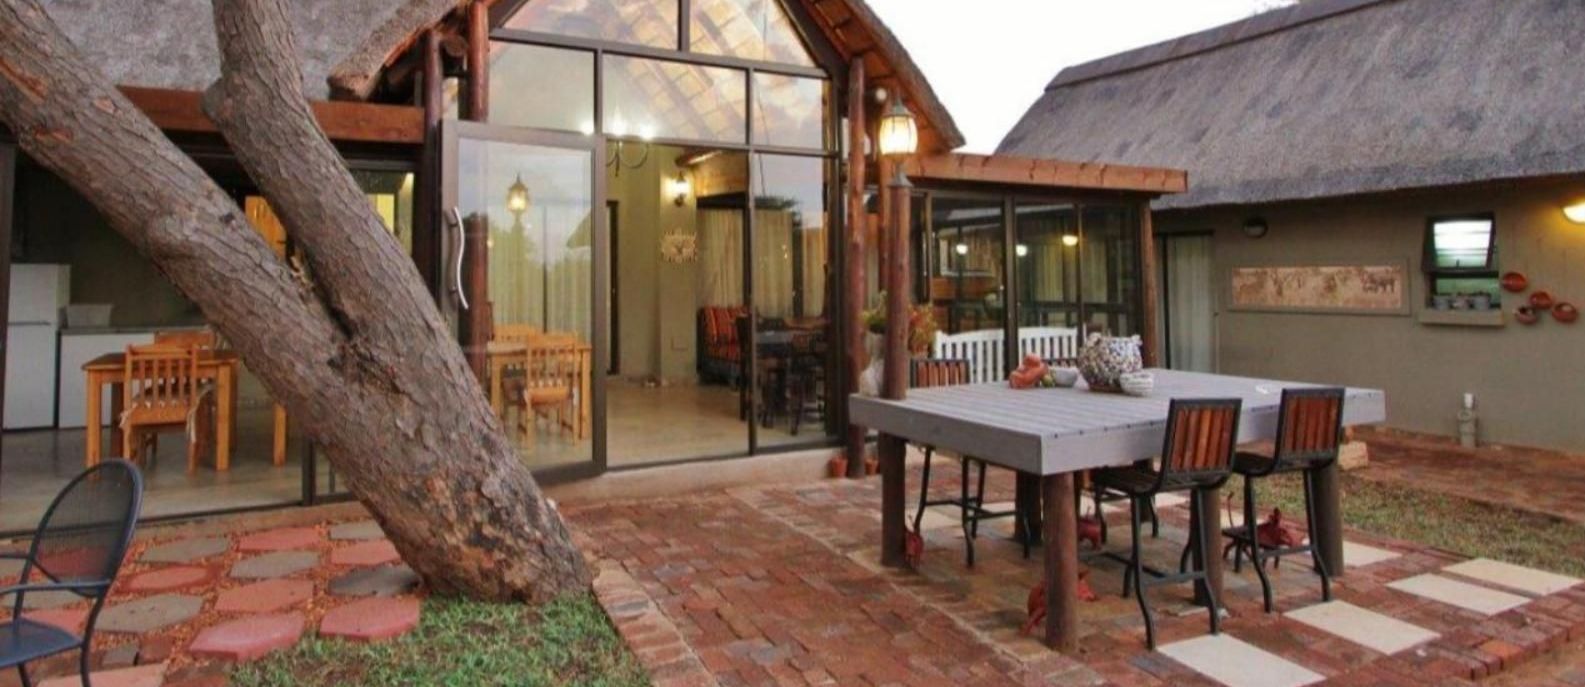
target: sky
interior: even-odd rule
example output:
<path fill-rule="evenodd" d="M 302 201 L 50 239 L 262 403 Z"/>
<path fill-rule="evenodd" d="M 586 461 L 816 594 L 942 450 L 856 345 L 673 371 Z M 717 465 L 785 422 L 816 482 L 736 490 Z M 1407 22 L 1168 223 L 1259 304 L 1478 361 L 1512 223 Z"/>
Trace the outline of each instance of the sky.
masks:
<path fill-rule="evenodd" d="M 1287 4 L 1286 0 L 977 0 L 973 2 L 950 2 L 946 0 L 869 0 L 872 7 L 894 31 L 923 71 L 969 141 L 962 152 L 990 153 L 1062 68 L 1246 18 L 1260 11 Z"/>

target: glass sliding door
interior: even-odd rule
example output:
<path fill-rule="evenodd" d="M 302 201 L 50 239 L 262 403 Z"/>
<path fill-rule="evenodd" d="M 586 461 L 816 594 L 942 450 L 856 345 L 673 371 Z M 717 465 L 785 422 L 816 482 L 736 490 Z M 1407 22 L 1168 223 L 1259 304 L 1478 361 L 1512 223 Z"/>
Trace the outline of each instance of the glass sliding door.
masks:
<path fill-rule="evenodd" d="M 1140 310 L 1139 247 L 1138 214 L 1134 206 L 1097 204 L 1084 206 L 1082 212 L 1082 242 L 1079 267 L 1083 307 L 1081 319 L 1086 331 L 1098 331 L 1117 336 L 1140 334 L 1142 330 L 1138 317 Z"/>
<path fill-rule="evenodd" d="M 831 238 L 828 228 L 826 171 L 829 164 L 822 158 L 759 154 L 753 157 L 754 227 L 751 255 L 755 325 L 754 367 L 758 392 L 756 447 L 775 447 L 806 443 L 821 443 L 835 432 L 828 379 L 835 380 L 831 331 L 837 314 L 832 299 L 828 254 Z"/>
<path fill-rule="evenodd" d="M 448 122 L 445 131 L 445 206 L 453 217 L 460 217 L 465 230 L 485 240 L 453 241 L 452 249 L 484 250 L 485 256 L 450 255 L 451 266 L 466 265 L 470 273 L 450 275 L 459 282 L 484 283 L 484 298 L 456 298 L 460 316 L 478 316 L 474 309 L 484 308 L 489 326 L 484 335 L 486 370 L 483 381 L 491 402 L 526 464 L 535 469 L 592 470 L 596 465 L 599 413 L 604 349 L 596 351 L 597 280 L 605 276 L 595 255 L 603 253 L 606 214 L 602 199 L 602 178 L 595 174 L 598 144 L 589 137 L 486 126 L 463 122 Z"/>
<path fill-rule="evenodd" d="M 972 381 L 979 383 L 1001 380 L 1008 370 L 1007 326 L 1007 275 L 1005 205 L 1003 198 L 966 198 L 939 195 L 929 198 L 929 226 L 925 233 L 921 267 L 923 302 L 928 303 L 943 337 L 934 355 L 969 361 Z"/>
<path fill-rule="evenodd" d="M 1018 340 L 1018 355 L 1036 354 L 1045 359 L 1067 359 L 1077 356 L 1080 323 L 1079 262 L 1080 233 L 1077 208 L 1071 203 L 1020 202 L 1015 205 L 1015 230 L 1018 242 L 1015 248 Z"/>

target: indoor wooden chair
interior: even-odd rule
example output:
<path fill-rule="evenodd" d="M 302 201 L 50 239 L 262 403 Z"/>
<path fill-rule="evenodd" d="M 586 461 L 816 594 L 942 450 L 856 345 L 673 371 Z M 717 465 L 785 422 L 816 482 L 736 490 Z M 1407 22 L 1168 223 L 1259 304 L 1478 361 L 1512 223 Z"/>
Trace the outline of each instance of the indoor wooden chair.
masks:
<path fill-rule="evenodd" d="M 219 346 L 217 334 L 212 330 L 206 328 L 197 330 L 180 330 L 162 331 L 154 333 L 154 344 L 164 346 L 202 350 L 217 350 Z"/>
<path fill-rule="evenodd" d="M 1106 556 L 1125 563 L 1124 597 L 1132 593 L 1136 598 L 1145 622 L 1148 646 L 1153 651 L 1156 647 L 1154 624 L 1145 590 L 1150 587 L 1183 582 L 1206 581 L 1205 562 L 1218 553 L 1205 546 L 1215 524 L 1200 517 L 1202 503 L 1230 478 L 1242 405 L 1241 398 L 1183 400 L 1175 399 L 1171 402 L 1162 455 L 1158 467 L 1145 464 L 1094 471 L 1093 476 L 1097 486 L 1128 495 L 1130 501 L 1131 553 L 1127 559 L 1109 551 Z M 1198 569 L 1180 569 L 1175 575 L 1144 565 L 1141 555 L 1141 521 L 1147 502 L 1159 493 L 1190 492 L 1190 538 L 1197 554 Z M 1206 584 L 1211 634 L 1218 634 L 1220 629 L 1220 607 L 1215 595 Z"/>
<path fill-rule="evenodd" d="M 523 404 L 528 411 L 521 421 L 525 441 L 532 441 L 536 433 L 538 419 L 543 417 L 552 421 L 560 431 L 576 432 L 576 427 L 572 418 L 576 411 L 574 391 L 577 387 L 578 353 L 576 340 L 557 340 L 553 338 L 544 338 L 529 348 L 524 377 Z"/>
<path fill-rule="evenodd" d="M 1337 461 L 1341 448 L 1343 433 L 1342 425 L 1345 390 L 1341 388 L 1284 389 L 1282 396 L 1277 437 L 1271 455 L 1241 450 L 1234 457 L 1233 472 L 1244 478 L 1244 523 L 1223 530 L 1235 552 L 1235 572 L 1241 571 L 1242 556 L 1249 555 L 1262 585 L 1265 611 L 1270 614 L 1274 609 L 1272 588 L 1264 567 L 1265 561 L 1287 555 L 1310 553 L 1321 581 L 1323 601 L 1331 601 L 1330 574 L 1321 558 L 1315 555 L 1315 475 Z M 1274 474 L 1302 472 L 1306 513 L 1307 543 L 1286 547 L 1258 544 L 1258 514 L 1254 486 L 1257 480 Z"/>
<path fill-rule="evenodd" d="M 967 456 L 960 457 L 960 488 L 958 497 L 930 498 L 930 483 L 935 446 L 924 445 L 919 447 L 924 456 L 919 504 L 913 522 L 914 532 L 919 533 L 925 511 L 931 506 L 950 506 L 959 509 L 961 526 L 964 534 L 967 566 L 973 567 L 975 560 L 974 544 L 980 522 L 1019 516 L 1018 510 L 992 511 L 985 508 L 985 492 L 987 464 L 983 461 Z M 913 359 L 910 368 L 910 387 L 925 388 L 970 384 L 971 370 L 969 361 L 960 359 Z M 1026 534 L 1022 542 L 1026 559 L 1030 554 L 1032 538 Z M 973 495 L 970 494 L 971 466 L 978 469 Z M 1024 527 L 1019 530 L 1025 533 L 1032 532 L 1032 528 Z"/>
<path fill-rule="evenodd" d="M 527 345 L 531 344 L 542 335 L 540 329 L 532 325 L 522 324 L 498 324 L 493 327 L 493 339 L 498 342 L 513 343 Z"/>
<path fill-rule="evenodd" d="M 187 440 L 188 471 L 196 471 L 202 450 L 213 442 L 214 396 L 208 385 L 201 384 L 198 372 L 199 349 L 157 345 L 129 346 L 126 351 L 122 383 L 122 412 L 118 422 L 123 435 L 123 445 L 133 463 L 151 462 L 157 450 L 157 436 L 160 432 L 183 431 Z"/>

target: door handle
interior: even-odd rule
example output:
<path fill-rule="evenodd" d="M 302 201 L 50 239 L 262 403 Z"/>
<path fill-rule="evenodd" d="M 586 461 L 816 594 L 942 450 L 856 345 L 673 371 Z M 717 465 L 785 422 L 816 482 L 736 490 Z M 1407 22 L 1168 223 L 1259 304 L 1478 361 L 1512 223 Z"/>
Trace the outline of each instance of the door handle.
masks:
<path fill-rule="evenodd" d="M 450 210 L 449 218 L 456 229 L 457 243 L 457 254 L 454 275 L 454 291 L 462 310 L 472 310 L 466 296 L 463 283 L 463 268 L 466 251 L 467 239 L 460 209 L 454 206 Z"/>

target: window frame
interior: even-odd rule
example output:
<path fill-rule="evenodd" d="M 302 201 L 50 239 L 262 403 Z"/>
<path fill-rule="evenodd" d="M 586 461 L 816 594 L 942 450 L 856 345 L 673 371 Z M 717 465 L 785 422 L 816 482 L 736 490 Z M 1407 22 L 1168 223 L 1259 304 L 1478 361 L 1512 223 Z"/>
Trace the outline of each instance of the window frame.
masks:
<path fill-rule="evenodd" d="M 1445 280 L 1497 280 L 1501 274 L 1497 264 L 1499 258 L 1498 241 L 1499 226 L 1495 212 L 1479 212 L 1429 216 L 1426 220 L 1423 238 L 1422 270 L 1427 280 L 1426 300 L 1430 300 L 1440 293 L 1439 284 Z M 1437 265 L 1435 230 L 1439 224 L 1463 221 L 1481 221 L 1490 223 L 1491 230 L 1487 245 L 1485 265 L 1480 267 L 1442 267 Z M 1497 295 L 1495 287 L 1491 292 L 1493 296 Z"/>

